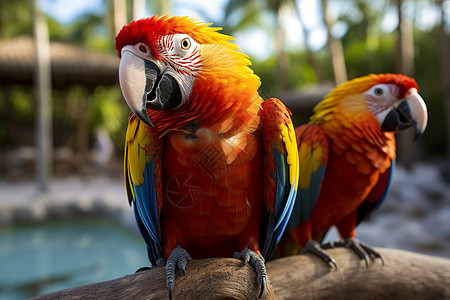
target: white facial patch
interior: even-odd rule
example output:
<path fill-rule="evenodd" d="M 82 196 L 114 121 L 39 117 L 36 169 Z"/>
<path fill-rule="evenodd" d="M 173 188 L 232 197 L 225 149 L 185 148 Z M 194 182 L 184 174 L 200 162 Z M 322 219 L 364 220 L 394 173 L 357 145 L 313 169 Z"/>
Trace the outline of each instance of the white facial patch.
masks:
<path fill-rule="evenodd" d="M 172 76 L 179 84 L 182 95 L 182 100 L 181 105 L 186 103 L 191 93 L 195 77 L 201 69 L 200 50 L 201 45 L 196 42 L 187 34 L 172 34 L 163 36 L 160 40 L 161 54 L 168 67 L 161 71 Z"/>

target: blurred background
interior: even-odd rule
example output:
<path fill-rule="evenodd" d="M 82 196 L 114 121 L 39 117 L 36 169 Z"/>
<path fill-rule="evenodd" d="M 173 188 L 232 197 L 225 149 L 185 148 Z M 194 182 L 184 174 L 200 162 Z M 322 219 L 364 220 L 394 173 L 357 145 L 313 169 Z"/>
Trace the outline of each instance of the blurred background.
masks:
<path fill-rule="evenodd" d="M 135 228 L 132 211 L 128 206 L 122 174 L 123 144 L 129 110 L 122 97 L 118 82 L 118 59 L 114 49 L 114 38 L 122 26 L 132 20 L 157 14 L 188 15 L 223 28 L 252 60 L 252 69 L 263 79 L 260 91 L 263 98 L 278 97 L 291 109 L 296 126 L 306 122 L 314 105 L 337 83 L 371 73 L 402 73 L 415 78 L 428 108 L 429 122 L 425 134 L 413 145 L 411 131 L 398 134 L 398 165 L 391 191 L 384 205 L 365 223 L 358 228 L 358 238 L 375 246 L 398 248 L 450 258 L 450 0 L 210 0 L 0 0 L 0 299 L 19 299 L 74 286 L 117 278 L 148 264 L 145 247 Z M 332 231 L 327 239 L 338 238 Z"/>

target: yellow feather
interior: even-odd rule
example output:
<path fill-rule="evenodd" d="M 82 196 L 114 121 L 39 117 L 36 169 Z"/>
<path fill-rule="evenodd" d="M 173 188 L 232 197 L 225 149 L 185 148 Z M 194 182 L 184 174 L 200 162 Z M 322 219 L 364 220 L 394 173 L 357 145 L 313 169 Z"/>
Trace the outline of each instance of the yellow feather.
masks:
<path fill-rule="evenodd" d="M 284 142 L 286 146 L 287 158 L 287 162 L 289 166 L 290 182 L 291 185 L 294 185 L 296 191 L 297 189 L 299 177 L 298 175 L 299 169 L 299 159 L 297 149 L 295 133 L 292 123 L 288 123 L 286 127 L 283 123 L 281 126 L 281 133 Z"/>
<path fill-rule="evenodd" d="M 366 100 L 360 95 L 378 82 L 378 78 L 377 75 L 371 74 L 371 75 L 360 77 L 341 84 L 331 91 L 314 109 L 314 115 L 310 118 L 310 123 L 315 124 L 321 124 L 329 116 L 335 112 L 347 112 L 351 114 L 358 112 L 364 113 L 368 112 Z"/>

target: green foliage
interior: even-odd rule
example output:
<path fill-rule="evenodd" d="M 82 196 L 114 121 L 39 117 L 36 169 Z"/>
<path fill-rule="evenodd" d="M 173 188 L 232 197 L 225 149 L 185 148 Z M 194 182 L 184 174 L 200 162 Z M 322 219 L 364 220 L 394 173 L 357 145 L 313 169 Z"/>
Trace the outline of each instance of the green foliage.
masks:
<path fill-rule="evenodd" d="M 11 90 L 9 96 L 11 100 L 11 107 L 12 111 L 11 112 L 17 121 L 21 122 L 25 122 L 30 119 L 34 118 L 34 113 L 35 107 L 33 99 L 33 95 L 30 96 L 28 89 L 23 89 L 17 86 L 13 87 Z"/>
<path fill-rule="evenodd" d="M 29 137 L 30 135 L 21 131 L 25 128 L 30 128 L 30 132 L 35 126 L 35 104 L 33 90 L 31 87 L 26 87 L 17 85 L 17 86 L 0 87 L 0 148 L 10 147 L 12 141 L 18 141 L 20 146 L 24 144 L 28 145 L 34 142 L 34 140 L 28 141 L 20 141 L 22 136 L 25 137 Z"/>
<path fill-rule="evenodd" d="M 127 125 L 127 118 L 130 113 L 129 109 L 123 99 L 119 87 L 109 87 L 99 86 L 95 88 L 93 95 L 91 95 L 89 111 L 89 123 L 91 124 L 91 128 L 105 128 L 111 136 L 116 147 L 120 152 L 123 151 L 123 147 L 125 134 L 125 129 Z"/>
<path fill-rule="evenodd" d="M 276 79 L 275 66 L 276 62 L 274 56 L 264 61 L 252 60 L 253 64 L 251 67 L 255 73 L 255 74 L 259 76 L 261 80 L 261 86 L 259 90 L 261 96 L 265 99 L 271 96 L 275 90 L 276 86 Z"/>
<path fill-rule="evenodd" d="M 31 35 L 33 31 L 32 22 L 32 11 L 29 0 L 0 0 L 0 39 L 10 38 L 19 35 Z"/>
<path fill-rule="evenodd" d="M 426 144 L 429 151 L 435 154 L 444 154 L 446 147 L 445 124 L 446 120 L 449 116 L 444 115 L 445 109 L 443 99 L 443 94 L 440 68 L 441 68 L 438 54 L 439 46 L 439 42 L 437 38 L 438 34 L 438 28 L 433 28 L 429 31 L 425 31 L 415 30 L 416 57 L 415 62 L 415 77 L 420 89 L 420 93 L 425 100 L 428 108 L 429 120 L 424 136 L 422 138 Z M 450 44 L 450 38 L 447 36 L 449 44 Z"/>
<path fill-rule="evenodd" d="M 308 62 L 304 52 L 292 52 L 288 53 L 289 67 L 287 71 L 288 89 L 295 89 L 302 86 L 318 82 L 317 76 L 312 67 Z M 273 97 L 279 90 L 276 84 L 276 61 L 275 57 L 271 57 L 264 61 L 252 60 L 253 63 L 252 68 L 257 75 L 261 78 L 262 83 L 260 89 L 260 93 L 263 98 Z M 325 72 L 331 79 L 331 68 Z"/>
<path fill-rule="evenodd" d="M 394 34 L 385 34 L 378 42 L 378 48 L 372 48 L 366 47 L 367 43 L 367 40 L 353 39 L 346 44 L 344 49 L 349 78 L 353 78 L 369 74 L 370 73 L 391 73 L 396 71 L 396 42 Z"/>
<path fill-rule="evenodd" d="M 82 86 L 75 85 L 70 87 L 67 91 L 56 91 L 53 93 L 54 125 L 55 146 L 59 146 L 68 145 L 74 148 L 77 132 L 81 122 L 87 122 L 89 130 L 89 140 L 92 141 L 96 129 L 103 128 L 109 133 L 119 154 L 123 151 L 123 142 L 129 110 L 125 102 L 122 97 L 119 87 L 112 87 L 98 86 L 93 90 L 89 90 Z"/>

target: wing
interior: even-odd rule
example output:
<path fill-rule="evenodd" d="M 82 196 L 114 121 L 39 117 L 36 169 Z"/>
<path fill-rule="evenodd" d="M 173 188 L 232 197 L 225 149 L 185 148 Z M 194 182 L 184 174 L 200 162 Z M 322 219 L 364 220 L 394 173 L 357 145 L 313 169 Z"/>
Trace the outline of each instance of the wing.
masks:
<path fill-rule="evenodd" d="M 124 155 L 124 171 L 127 193 L 130 205 L 133 205 L 136 221 L 141 234 L 146 242 L 150 261 L 154 266 L 159 258 L 163 257 L 160 224 L 159 219 L 162 203 L 162 186 L 161 159 L 163 144 L 162 140 L 158 139 L 156 133 L 153 129 L 141 121 L 134 115 L 130 116 L 127 130 Z"/>
<path fill-rule="evenodd" d="M 365 201 L 361 205 L 358 209 L 358 215 L 357 224 L 358 224 L 370 215 L 375 209 L 379 208 L 385 199 L 389 190 L 392 180 L 395 167 L 395 160 L 391 160 L 391 167 L 381 174 L 378 182 L 372 190 Z"/>
<path fill-rule="evenodd" d="M 279 99 L 271 98 L 262 103 L 263 123 L 263 142 L 265 155 L 264 164 L 264 185 L 263 189 L 265 214 L 262 221 L 261 231 L 262 253 L 265 259 L 269 259 L 275 251 L 276 246 L 284 233 L 295 203 L 299 174 L 297 147 L 295 137 L 295 133 L 290 116 L 290 112 Z"/>
<path fill-rule="evenodd" d="M 300 221 L 307 221 L 313 209 L 319 194 L 322 181 L 328 159 L 329 151 L 329 144 L 328 139 L 320 125 L 307 124 L 296 128 L 296 133 L 298 148 L 300 171 L 300 177 L 298 191 L 294 209 L 289 224 L 289 228 L 293 228 L 297 227 Z"/>

